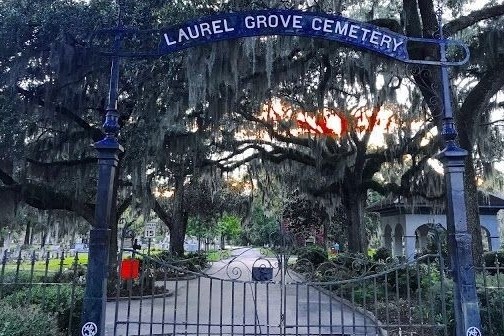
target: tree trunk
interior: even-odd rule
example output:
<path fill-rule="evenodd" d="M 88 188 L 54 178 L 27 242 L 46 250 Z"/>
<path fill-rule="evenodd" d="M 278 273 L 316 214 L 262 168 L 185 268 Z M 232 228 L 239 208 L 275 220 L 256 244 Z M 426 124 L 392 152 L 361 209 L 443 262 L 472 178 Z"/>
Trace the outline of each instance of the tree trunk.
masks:
<path fill-rule="evenodd" d="M 48 226 L 45 235 L 45 245 L 51 245 L 52 243 L 52 237 L 53 231 L 52 226 Z"/>
<path fill-rule="evenodd" d="M 44 228 L 43 231 L 41 233 L 41 246 L 39 247 L 44 248 L 45 244 L 46 244 L 46 240 L 47 232 Z"/>
<path fill-rule="evenodd" d="M 23 245 L 29 245 L 30 243 L 31 231 L 31 223 L 28 219 L 26 226 L 25 234 L 24 238 L 24 242 Z"/>
<path fill-rule="evenodd" d="M 183 224 L 183 216 L 179 218 L 178 219 L 176 215 L 174 216 L 175 222 L 174 228 L 170 234 L 170 252 L 175 255 L 180 256 L 184 255 L 184 245 L 185 233 L 185 229 L 182 228 Z"/>
<path fill-rule="evenodd" d="M 363 214 L 365 202 L 357 186 L 346 191 L 342 201 L 347 215 L 347 224 L 348 228 L 347 230 L 348 250 L 352 253 L 367 253 L 368 244 L 366 231 L 363 218 Z"/>
<path fill-rule="evenodd" d="M 73 225 L 71 229 L 70 247 L 72 248 L 75 244 L 76 236 L 77 227 L 76 229 L 77 223 L 77 222 L 74 215 L 73 220 Z"/>
<path fill-rule="evenodd" d="M 182 256 L 184 253 L 184 243 L 188 219 L 188 215 L 184 208 L 184 175 L 180 176 L 175 176 L 175 192 L 174 196 L 173 217 L 173 226 L 170 232 L 170 252 L 175 255 Z"/>
<path fill-rule="evenodd" d="M 53 244 L 59 244 L 60 228 L 60 223 L 59 221 L 55 221 L 54 226 Z"/>
<path fill-rule="evenodd" d="M 119 161 L 114 179 L 113 192 L 113 201 L 111 207 L 109 227 L 109 243 L 108 266 L 108 272 L 109 286 L 113 286 L 117 285 L 116 281 L 118 280 L 118 225 L 117 204 L 118 184 L 120 173 L 121 165 L 121 161 Z"/>
<path fill-rule="evenodd" d="M 479 214 L 478 194 L 476 182 L 476 176 L 472 157 L 470 153 L 466 160 L 465 165 L 464 185 L 465 193 L 465 199 L 467 220 L 468 230 L 472 237 L 472 250 L 474 265 L 476 266 L 480 266 L 482 262 L 483 251 L 483 247 L 481 229 Z"/>

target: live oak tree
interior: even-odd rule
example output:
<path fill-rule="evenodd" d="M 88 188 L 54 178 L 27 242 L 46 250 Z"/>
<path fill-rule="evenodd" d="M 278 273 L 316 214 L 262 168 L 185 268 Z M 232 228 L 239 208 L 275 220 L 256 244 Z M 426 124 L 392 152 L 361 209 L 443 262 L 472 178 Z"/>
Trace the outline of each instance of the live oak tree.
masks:
<path fill-rule="evenodd" d="M 470 80 L 474 82 L 468 89 L 458 91 L 453 87 L 456 99 L 453 103 L 458 131 L 460 145 L 469 152 L 466 162 L 465 188 L 466 194 L 466 204 L 469 228 L 473 238 L 473 256 L 477 263 L 481 260 L 482 251 L 481 232 L 479 222 L 475 167 L 473 158 L 475 154 L 477 134 L 489 126 L 481 124 L 481 120 L 487 118 L 497 94 L 504 86 L 502 40 L 495 37 L 502 35 L 503 29 L 502 23 L 504 11 L 504 5 L 487 6 L 481 9 L 462 14 L 459 10 L 468 2 L 460 1 L 455 3 L 456 18 L 446 23 L 443 27 L 443 36 L 448 37 L 456 36 L 465 39 L 473 53 L 471 57 L 469 66 L 463 70 L 459 70 L 452 74 L 454 80 Z M 403 5 L 405 19 L 407 23 L 404 27 L 407 36 L 435 37 L 440 28 L 436 19 L 436 10 L 434 1 L 426 1 L 404 0 Z M 439 129 L 442 115 L 440 95 L 436 88 L 436 84 L 439 80 L 438 70 L 423 66 L 415 74 L 415 82 L 422 92 Z M 410 50 L 413 57 L 431 57 L 434 50 Z"/>
<path fill-rule="evenodd" d="M 92 224 L 94 219 L 94 200 L 96 192 L 96 159 L 91 144 L 103 138 L 101 127 L 104 115 L 104 102 L 107 92 L 109 60 L 99 54 L 99 48 L 108 48 L 108 35 L 89 38 L 96 29 L 115 25 L 116 7 L 108 1 L 92 1 L 88 4 L 58 1 L 49 6 L 24 2 L 7 1 L 2 3 L 2 47 L 0 63 L 2 67 L 1 106 L 1 164 L 0 175 L 2 196 L 44 210 L 62 209 L 74 212 Z M 120 140 L 128 149 L 121 160 L 116 186 L 120 202 L 111 219 L 112 239 L 112 251 L 116 249 L 117 220 L 130 203 L 139 201 L 151 204 L 152 195 L 145 185 L 147 166 L 153 166 L 155 161 L 146 149 L 151 150 L 163 136 L 149 128 L 159 129 L 160 114 L 174 111 L 163 109 L 175 96 L 179 104 L 184 105 L 179 93 L 185 86 L 178 86 L 176 73 L 166 85 L 172 88 L 163 101 L 163 93 L 152 89 L 160 83 L 152 75 L 152 64 L 135 62 L 130 67 L 124 66 L 121 75 L 119 109 L 123 131 Z M 154 10 L 154 2 L 129 6 L 129 13 L 124 14 L 124 20 L 143 24 L 158 21 L 154 18 L 161 10 Z M 171 65 L 180 72 L 176 59 Z M 171 115 L 163 120 L 169 125 Z M 172 132 L 168 126 L 163 132 Z M 164 76 L 167 72 L 160 69 Z"/>
<path fill-rule="evenodd" d="M 236 108 L 236 112 L 244 112 L 250 114 L 259 109 L 277 85 L 285 85 L 288 81 L 287 74 L 291 75 L 299 69 L 305 69 L 310 60 L 318 58 L 322 65 L 324 48 L 331 49 L 322 42 L 313 42 L 310 49 L 302 44 L 302 39 L 266 38 L 256 42 L 244 42 L 243 54 L 255 54 L 251 61 L 259 70 L 247 75 L 246 66 L 240 62 L 234 63 L 235 57 L 231 57 L 231 68 L 239 69 L 246 74 L 235 77 L 235 86 L 242 88 L 250 95 L 245 99 L 252 103 L 252 109 L 245 105 Z M 431 1 L 404 1 L 395 3 L 386 10 L 377 3 L 369 4 L 364 2 L 359 5 L 349 4 L 365 13 L 365 20 L 411 36 L 435 37 L 438 29 L 435 4 Z M 472 57 L 473 67 L 477 69 L 478 77 L 471 75 L 472 70 L 456 72 L 458 78 L 471 78 L 479 82 L 466 93 L 467 97 L 456 110 L 457 120 L 475 120 L 482 110 L 488 110 L 488 106 L 497 92 L 502 88 L 498 60 L 502 59 L 496 47 L 502 42 L 493 38 L 490 44 L 496 53 L 489 58 L 497 61 L 489 62 L 492 67 L 485 66 L 485 60 Z M 504 9 L 502 5 L 492 6 L 464 15 L 461 10 L 463 2 L 456 2 L 453 9 L 459 16 L 446 24 L 444 28 L 445 37 L 464 30 L 462 37 L 470 43 L 475 41 L 469 38 L 474 35 L 474 29 L 477 23 L 489 19 L 494 21 L 489 25 L 479 26 L 476 30 L 483 31 L 478 35 L 486 35 L 482 32 L 495 31 L 490 36 L 495 36 L 500 29 L 499 19 Z M 403 72 L 398 77 L 413 77 L 412 82 L 422 94 L 423 101 L 415 106 L 419 113 L 424 111 L 419 106 L 428 106 L 425 114 L 439 129 L 442 115 L 439 88 L 439 76 L 435 67 L 417 67 L 411 72 Z M 475 243 L 475 256 L 480 255 L 479 230 L 474 210 L 477 206 L 476 200 L 469 186 L 474 186 L 475 180 L 471 173 L 472 164 L 468 163 L 467 183 L 469 216 Z M 436 49 L 419 48 L 410 50 L 411 57 L 419 59 L 438 58 Z M 477 127 L 478 122 L 472 122 L 468 125 L 458 122 L 461 144 L 472 153 L 473 146 L 463 139 L 468 127 Z M 375 63 L 365 61 L 359 73 L 365 75 L 367 71 L 374 71 Z M 440 144 L 433 140 L 430 152 L 422 156 L 422 161 L 439 150 Z M 261 81 L 266 80 L 269 90 L 264 90 L 264 84 L 258 92 L 251 87 Z M 312 93 L 313 97 L 317 96 L 316 87 L 323 83 L 321 72 L 313 72 L 322 78 L 314 86 Z M 320 2 L 314 5 L 323 10 L 328 9 L 331 4 Z M 362 209 L 357 209 L 355 219 L 357 223 L 362 219 Z M 355 250 L 365 249 L 365 242 L 355 244 Z M 239 48 L 232 44 L 233 50 L 228 54 L 240 53 Z M 363 204 L 362 200 L 353 201 L 351 207 L 355 209 L 357 204 Z M 463 111 L 472 111 L 470 118 L 463 117 Z M 414 158 L 411 165 L 419 168 L 418 160 Z M 412 177 L 407 173 L 402 181 L 407 182 Z M 260 150 L 257 142 L 249 148 Z M 454 94 L 459 99 L 464 99 L 465 94 Z M 285 159 L 293 151 L 283 151 Z M 362 236 L 362 232 L 355 231 L 354 236 Z M 220 75 L 215 77 L 211 82 L 219 81 Z M 308 162 L 309 158 L 300 156 L 301 160 Z M 473 46 L 480 49 L 483 46 L 479 43 Z M 356 230 L 363 225 L 352 225 Z M 256 55 L 257 50 L 263 50 L 262 54 Z M 308 90 L 311 82 L 305 81 Z M 325 97 L 318 100 L 325 103 Z M 399 21 L 399 11 L 403 20 Z M 399 188 L 404 191 L 412 188 Z M 273 97 L 279 93 L 273 91 Z M 237 152 L 244 152 L 241 147 Z M 363 170 L 357 169 L 358 175 Z M 469 133 L 476 134 L 474 129 Z M 396 8 L 395 14 L 390 12 Z M 210 50 L 210 56 L 215 57 Z M 368 11 L 363 10 L 367 5 Z M 320 65 L 321 69 L 328 68 Z"/>
<path fill-rule="evenodd" d="M 255 114 L 276 97 L 289 102 L 289 106 L 320 116 L 327 105 L 339 106 L 340 102 L 328 100 L 334 91 L 346 90 L 353 81 L 355 91 L 364 90 L 371 118 L 393 102 L 393 92 L 399 78 L 412 75 L 397 70 L 395 79 L 387 78 L 384 91 L 372 81 L 375 68 L 390 67 L 389 62 L 340 48 L 334 43 L 293 37 L 270 38 L 223 42 L 185 51 L 158 60 L 129 60 L 122 65 L 119 105 L 123 129 L 121 141 L 128 148 L 121 162 L 121 173 L 118 180 L 119 210 L 136 201 L 155 206 L 150 182 L 166 178 L 182 189 L 188 170 L 179 168 L 184 161 L 193 167 L 212 163 L 202 158 L 207 149 L 215 150 L 214 157 L 244 151 L 232 137 L 242 131 L 254 131 L 254 127 L 285 137 L 289 125 L 278 123 L 273 128 Z M 100 139 L 109 63 L 106 58 L 97 57 L 96 49 L 108 43 L 106 38 L 87 44 L 87 38 L 99 21 L 104 26 L 114 26 L 116 9 L 107 1 L 73 2 L 57 1 L 51 6 L 33 5 L 26 2 L 4 1 L 2 11 L 1 81 L 0 96 L 2 118 L 0 179 L 2 192 L 41 209 L 63 209 L 72 211 L 92 222 L 95 178 L 94 153 L 88 144 Z M 364 130 L 349 129 L 364 136 L 343 146 L 340 138 L 308 136 L 296 145 L 302 162 L 322 173 L 334 170 L 334 176 L 345 176 L 344 165 L 332 164 L 323 166 L 323 155 L 341 155 L 337 163 L 357 163 L 353 173 L 335 183 L 325 183 L 310 191 L 316 194 L 333 193 L 347 206 L 352 222 L 353 237 L 365 237 L 362 222 L 364 192 L 351 193 L 362 174 L 374 175 L 385 162 L 399 162 L 402 153 L 412 153 L 407 172 L 397 185 L 377 183 L 376 179 L 366 178 L 361 187 L 408 194 L 427 157 L 440 147 L 434 140 L 429 147 L 419 146 L 422 135 L 406 134 L 404 125 L 381 155 L 370 153 Z M 286 7 L 339 12 L 413 36 L 434 37 L 437 27 L 434 2 L 430 1 L 392 1 L 386 6 L 367 1 L 275 2 L 265 4 L 236 1 L 216 4 L 212 1 L 162 3 L 158 1 L 125 2 L 124 22 L 147 30 L 220 11 L 272 7 Z M 461 144 L 472 152 L 478 134 L 480 121 L 487 122 L 495 95 L 502 88 L 501 39 L 496 38 L 502 30 L 501 18 L 504 9 L 501 4 L 463 15 L 458 2 L 452 2 L 457 17 L 445 26 L 445 35 L 458 33 L 474 46 L 475 51 L 471 66 L 452 73 L 457 79 L 470 78 L 477 84 L 455 93 Z M 420 102 L 414 89 L 402 111 L 410 110 L 414 120 L 422 114 L 435 125 L 440 125 L 439 95 L 433 84 L 438 83 L 437 69 L 420 67 L 413 75 L 413 82 L 425 98 Z M 201 155 L 186 154 L 183 160 L 160 160 L 157 154 L 172 150 L 171 140 L 202 136 L 198 141 Z M 256 158 L 291 160 L 291 150 L 267 154 L 271 148 L 257 140 L 248 146 L 257 150 Z M 158 44 L 139 37 L 128 40 L 124 47 L 149 50 Z M 352 249 L 357 251 L 366 249 L 365 238 L 354 238 Z M 434 57 L 430 50 L 411 50 L 410 54 L 419 58 Z M 470 176 L 472 163 L 468 161 L 467 187 L 474 186 L 474 176 Z M 165 216 L 166 223 L 185 223 L 180 211 L 176 220 Z M 336 111 L 347 117 L 355 112 L 347 106 Z M 468 195 L 468 208 L 475 210 L 475 198 Z M 181 142 L 179 149 L 190 148 L 195 141 Z M 285 139 L 277 137 L 272 144 L 276 146 Z M 427 123 L 420 132 L 427 133 L 431 126 Z M 184 209 L 179 198 L 177 209 Z M 478 216 L 470 216 L 472 224 Z M 250 120 L 258 126 L 250 127 Z"/>

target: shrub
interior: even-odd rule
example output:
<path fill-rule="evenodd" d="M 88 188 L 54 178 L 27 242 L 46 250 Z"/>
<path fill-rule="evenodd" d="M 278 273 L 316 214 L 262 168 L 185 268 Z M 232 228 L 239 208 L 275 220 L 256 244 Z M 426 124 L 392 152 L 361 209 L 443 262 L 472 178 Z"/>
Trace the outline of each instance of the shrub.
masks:
<path fill-rule="evenodd" d="M 168 278 L 184 276 L 191 272 L 200 272 L 208 266 L 208 256 L 204 253 L 190 253 L 183 257 L 175 256 L 167 251 L 164 251 L 153 258 L 153 260 L 140 260 L 140 267 L 142 271 L 144 261 L 152 271 L 155 280 L 163 280 L 165 276 Z"/>
<path fill-rule="evenodd" d="M 498 251 L 493 251 L 484 253 L 483 258 L 486 269 L 490 274 L 494 274 L 498 272 L 497 271 L 498 269 L 499 273 L 504 273 L 504 253 L 503 249 Z"/>
<path fill-rule="evenodd" d="M 3 297 L 9 295 L 29 286 L 35 282 L 43 282 L 48 280 L 42 275 L 38 274 L 33 274 L 29 271 L 23 270 L 19 270 L 16 276 L 15 270 L 4 271 L 3 277 L 0 277 L 1 289 L 0 287 L 1 296 Z"/>
<path fill-rule="evenodd" d="M 72 327 L 72 335 L 77 334 L 76 332 L 80 322 L 81 311 L 83 300 L 84 290 L 80 287 L 75 287 L 73 294 L 71 286 L 38 285 L 31 288 L 25 288 L 2 299 L 4 303 L 14 308 L 23 307 L 26 305 L 36 305 L 45 313 L 54 314 L 57 322 L 57 326 L 60 331 L 67 332 L 70 324 Z"/>
<path fill-rule="evenodd" d="M 402 296 L 414 293 L 419 289 L 419 285 L 425 291 L 435 284 L 438 284 L 441 280 L 441 276 L 438 268 L 434 267 L 429 267 L 423 263 L 418 265 L 405 265 L 388 274 L 387 278 L 388 286 L 390 293 L 398 293 Z"/>
<path fill-rule="evenodd" d="M 155 262 L 150 264 L 166 264 L 180 268 L 184 268 L 193 271 L 197 271 L 207 266 L 208 261 L 206 253 L 200 253 L 196 252 L 190 253 L 183 257 L 179 257 L 174 255 L 167 251 L 163 251 L 163 252 L 154 257 Z"/>
<path fill-rule="evenodd" d="M 328 261 L 328 255 L 326 249 L 316 245 L 311 245 L 313 246 L 307 246 L 298 250 L 298 260 L 305 260 L 309 262 L 315 267 L 327 261 Z"/>
<path fill-rule="evenodd" d="M 63 270 L 62 272 L 57 272 L 53 277 L 53 282 L 60 283 L 69 283 L 75 281 L 77 281 L 86 275 L 86 267 L 82 265 L 78 264 L 76 265 L 72 265 L 71 268 Z"/>
<path fill-rule="evenodd" d="M 503 311 L 504 307 L 504 288 L 502 287 L 503 279 L 502 273 L 491 276 L 483 274 L 484 275 L 478 276 L 478 295 L 480 304 L 481 318 L 484 335 L 504 335 Z M 486 277 L 484 283 L 482 278 L 482 276 Z"/>
<path fill-rule="evenodd" d="M 375 252 L 373 256 L 373 260 L 376 261 L 386 261 L 392 257 L 391 251 L 388 249 L 384 247 L 379 247 Z"/>
<path fill-rule="evenodd" d="M 59 335 L 56 318 L 51 314 L 45 312 L 35 305 L 29 306 L 22 306 L 13 307 L 5 302 L 0 302 L 0 336 L 37 336 L 44 334 Z"/>
<path fill-rule="evenodd" d="M 504 302 L 504 288 L 497 286 L 503 279 L 498 279 L 499 275 L 491 276 L 486 275 L 486 289 L 480 278 L 477 291 L 480 306 L 481 322 L 483 335 L 504 335 L 504 325 L 502 321 Z M 447 312 L 448 328 L 448 335 L 454 334 L 454 313 L 453 308 L 454 284 L 452 280 L 446 280 L 443 284 L 443 292 L 439 283 L 430 288 L 436 301 L 436 309 L 441 309 L 439 305 L 444 297 Z"/>

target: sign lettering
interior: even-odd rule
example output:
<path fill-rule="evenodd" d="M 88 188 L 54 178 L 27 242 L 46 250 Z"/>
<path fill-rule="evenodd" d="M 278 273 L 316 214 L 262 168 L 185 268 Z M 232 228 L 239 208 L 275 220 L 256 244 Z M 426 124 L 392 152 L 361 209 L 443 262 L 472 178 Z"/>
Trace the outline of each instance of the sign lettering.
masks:
<path fill-rule="evenodd" d="M 144 238 L 155 238 L 156 236 L 156 229 L 157 225 L 156 222 L 149 222 L 145 224 Z"/>
<path fill-rule="evenodd" d="M 160 31 L 162 37 L 159 47 L 159 54 L 165 54 L 207 43 L 244 37 L 274 35 L 285 35 L 315 37 L 336 41 L 377 52 L 386 56 L 407 62 L 408 56 L 406 46 L 408 38 L 404 36 L 380 27 L 339 16 L 322 13 L 308 12 L 293 10 L 261 10 L 262 11 L 228 13 L 202 18 Z"/>

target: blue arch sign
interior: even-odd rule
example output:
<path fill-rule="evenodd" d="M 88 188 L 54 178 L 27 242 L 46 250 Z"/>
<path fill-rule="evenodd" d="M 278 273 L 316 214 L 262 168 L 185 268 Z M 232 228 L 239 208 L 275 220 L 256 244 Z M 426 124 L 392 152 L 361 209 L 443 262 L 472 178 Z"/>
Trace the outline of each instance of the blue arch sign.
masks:
<path fill-rule="evenodd" d="M 355 47 L 372 51 L 403 62 L 418 63 L 439 64 L 439 61 L 432 61 L 410 60 L 407 49 L 408 41 L 414 41 L 439 44 L 439 40 L 416 38 L 411 38 L 371 24 L 361 22 L 340 16 L 323 13 L 276 9 L 228 13 L 201 18 L 162 30 L 158 53 L 162 55 L 207 43 L 244 37 L 274 35 L 300 36 L 321 38 L 351 45 Z M 461 61 L 449 61 L 444 64 L 463 64 L 468 58 L 468 50 L 461 42 L 443 40 L 444 44 L 454 44 L 465 50 L 465 59 Z"/>

